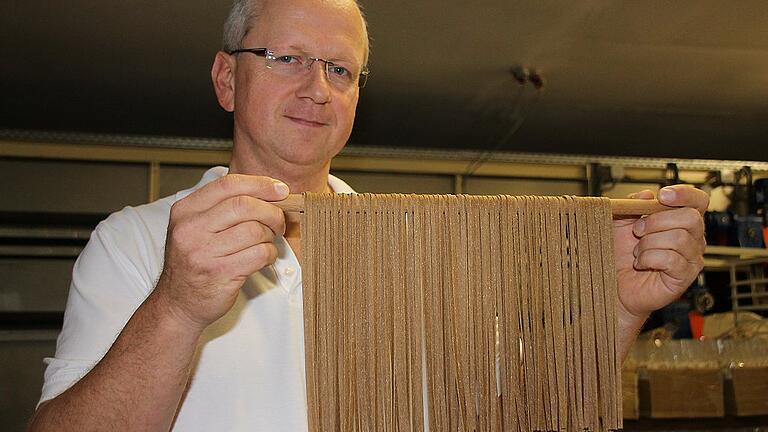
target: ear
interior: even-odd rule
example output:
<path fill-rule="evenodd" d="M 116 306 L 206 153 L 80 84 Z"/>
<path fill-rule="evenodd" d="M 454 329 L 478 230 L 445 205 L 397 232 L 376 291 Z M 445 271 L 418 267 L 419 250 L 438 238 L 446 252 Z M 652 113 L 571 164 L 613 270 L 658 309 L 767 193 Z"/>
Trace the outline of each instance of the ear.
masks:
<path fill-rule="evenodd" d="M 235 107 L 234 104 L 235 80 L 235 68 L 236 66 L 234 57 L 219 50 L 215 57 L 211 72 L 211 76 L 216 95 L 219 103 L 222 108 L 229 112 L 233 112 Z"/>

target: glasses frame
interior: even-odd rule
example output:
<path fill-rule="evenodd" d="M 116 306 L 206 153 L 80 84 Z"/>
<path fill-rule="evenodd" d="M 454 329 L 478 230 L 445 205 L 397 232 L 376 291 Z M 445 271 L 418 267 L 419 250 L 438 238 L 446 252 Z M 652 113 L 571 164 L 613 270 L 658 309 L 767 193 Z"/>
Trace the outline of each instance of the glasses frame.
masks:
<path fill-rule="evenodd" d="M 241 53 L 249 53 L 272 60 L 276 59 L 275 54 L 273 51 L 267 48 L 243 48 L 239 49 L 224 51 L 230 55 L 235 55 Z M 370 72 L 367 66 L 362 66 L 361 71 L 358 77 L 357 84 L 358 88 L 364 88 L 367 82 Z M 325 66 L 326 76 L 328 79 L 328 68 L 337 65 L 336 63 L 319 57 L 311 57 L 307 56 L 307 59 L 311 60 L 314 62 L 323 62 Z"/>

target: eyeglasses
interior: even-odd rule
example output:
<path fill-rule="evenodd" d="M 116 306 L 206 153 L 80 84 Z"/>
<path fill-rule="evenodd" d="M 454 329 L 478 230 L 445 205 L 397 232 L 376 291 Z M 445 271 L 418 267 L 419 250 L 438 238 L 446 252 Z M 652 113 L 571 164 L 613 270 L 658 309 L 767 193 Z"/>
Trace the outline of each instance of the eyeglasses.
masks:
<path fill-rule="evenodd" d="M 325 67 L 326 76 L 329 82 L 335 87 L 341 91 L 348 90 L 356 85 L 361 89 L 366 85 L 369 73 L 368 67 L 362 66 L 359 71 L 351 66 L 346 66 L 327 60 L 320 58 L 306 56 L 301 54 L 281 53 L 276 53 L 266 48 L 249 48 L 226 51 L 228 54 L 233 55 L 246 52 L 251 53 L 266 59 L 266 67 L 277 74 L 288 77 L 299 76 L 307 73 L 315 62 L 322 62 Z"/>

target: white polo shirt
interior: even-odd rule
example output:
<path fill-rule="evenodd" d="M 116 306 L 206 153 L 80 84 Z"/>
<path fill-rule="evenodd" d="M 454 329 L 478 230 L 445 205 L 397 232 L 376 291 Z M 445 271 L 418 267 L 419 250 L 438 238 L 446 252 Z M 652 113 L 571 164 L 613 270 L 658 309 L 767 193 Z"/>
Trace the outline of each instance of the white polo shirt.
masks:
<path fill-rule="evenodd" d="M 304 359 L 304 342 L 301 268 L 295 255 L 283 237 L 277 237 L 276 242 L 279 256 L 275 264 L 252 275 L 246 282 L 233 308 L 205 331 L 191 377 L 188 391 L 183 399 L 174 429 L 180 431 L 303 431 L 307 429 Z M 128 207 L 111 215 L 98 225 L 75 265 L 62 329 L 54 358 L 46 358 L 47 367 L 40 403 L 53 398 L 77 382 L 102 358 L 134 312 L 152 291 L 163 267 L 164 247 L 171 205 L 212 180 L 227 174 L 227 167 L 216 167 L 207 171 L 196 186 L 152 203 L 136 207 Z M 329 184 L 335 192 L 354 192 L 347 184 L 329 175 Z"/>

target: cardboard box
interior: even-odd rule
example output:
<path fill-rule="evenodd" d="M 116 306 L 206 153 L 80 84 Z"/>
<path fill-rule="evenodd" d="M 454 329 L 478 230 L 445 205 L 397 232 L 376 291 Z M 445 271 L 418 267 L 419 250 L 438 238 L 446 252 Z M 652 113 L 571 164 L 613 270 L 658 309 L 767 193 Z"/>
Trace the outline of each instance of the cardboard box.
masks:
<path fill-rule="evenodd" d="M 636 370 L 622 370 L 622 394 L 623 418 L 628 419 L 639 419 L 639 406 L 638 383 L 638 371 Z"/>
<path fill-rule="evenodd" d="M 723 377 L 720 369 L 648 369 L 649 402 L 649 413 L 651 418 L 685 418 L 708 417 L 723 417 L 725 412 L 724 403 L 724 388 Z"/>
<path fill-rule="evenodd" d="M 764 415 L 768 415 L 768 367 L 743 367 L 731 369 L 731 379 L 726 381 L 726 401 L 729 414 L 739 416 Z"/>

